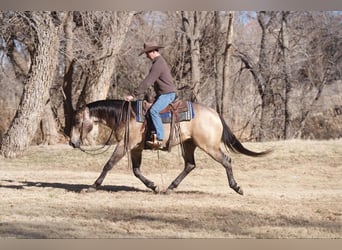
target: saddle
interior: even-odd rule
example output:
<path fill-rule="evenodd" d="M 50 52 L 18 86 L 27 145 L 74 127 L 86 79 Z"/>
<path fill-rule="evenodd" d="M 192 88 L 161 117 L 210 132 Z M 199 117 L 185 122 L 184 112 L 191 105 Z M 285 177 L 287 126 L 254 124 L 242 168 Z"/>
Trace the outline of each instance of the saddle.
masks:
<path fill-rule="evenodd" d="M 169 152 L 171 151 L 171 147 L 175 139 L 175 131 L 181 121 L 188 121 L 194 118 L 194 112 L 192 102 L 183 100 L 177 98 L 159 113 L 163 123 L 170 123 L 170 135 L 167 141 L 167 147 Z M 146 100 L 138 100 L 136 107 L 136 118 L 137 122 L 144 122 L 147 126 L 146 134 L 146 138 L 151 138 L 152 142 L 156 141 L 156 137 L 153 131 L 154 127 L 147 114 L 149 109 L 153 103 Z"/>
<path fill-rule="evenodd" d="M 194 114 L 192 102 L 179 99 L 176 99 L 163 110 L 160 113 L 161 118 L 163 123 L 171 123 L 171 120 L 172 114 L 175 114 L 177 120 L 176 121 L 178 122 L 183 121 L 187 121 L 191 120 L 194 116 Z M 150 102 L 146 100 L 137 100 L 136 105 L 136 121 L 141 123 L 145 122 L 146 116 L 150 107 L 152 106 L 153 102 Z"/>

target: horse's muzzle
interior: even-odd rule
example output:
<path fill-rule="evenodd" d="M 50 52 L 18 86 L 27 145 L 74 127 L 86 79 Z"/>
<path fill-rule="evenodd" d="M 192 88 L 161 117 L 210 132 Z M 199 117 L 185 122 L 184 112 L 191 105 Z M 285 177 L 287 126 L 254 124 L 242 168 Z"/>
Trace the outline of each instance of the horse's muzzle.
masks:
<path fill-rule="evenodd" d="M 80 143 L 81 145 L 80 141 L 75 142 L 69 141 L 69 145 L 73 147 L 74 148 L 80 148 Z"/>

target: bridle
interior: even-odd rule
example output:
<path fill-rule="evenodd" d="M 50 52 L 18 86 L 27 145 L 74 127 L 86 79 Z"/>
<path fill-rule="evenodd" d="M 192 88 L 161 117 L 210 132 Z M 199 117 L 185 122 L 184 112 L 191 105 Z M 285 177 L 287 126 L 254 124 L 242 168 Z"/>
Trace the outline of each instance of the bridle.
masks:
<path fill-rule="evenodd" d="M 109 142 L 114 132 L 114 128 L 113 128 L 107 140 L 103 145 L 103 146 L 93 149 L 88 149 L 82 148 L 81 144 L 79 148 L 82 152 L 92 155 L 98 155 L 103 154 L 108 151 L 109 147 L 110 148 Z M 83 112 L 82 125 L 81 123 L 80 134 L 80 138 L 82 145 L 83 143 L 83 132 L 85 128 L 84 129 L 85 112 Z M 98 152 L 96 151 L 102 150 L 103 148 L 104 150 L 100 152 Z M 105 150 L 104 148 L 106 147 L 107 144 L 107 148 Z"/>
<path fill-rule="evenodd" d="M 128 102 L 125 127 L 124 142 L 124 151 L 127 152 L 129 165 L 131 161 L 130 149 L 129 136 L 129 126 L 130 118 L 131 102 Z M 114 133 L 115 127 L 113 127 L 109 136 L 107 140 L 104 144 L 104 145 L 98 148 L 92 149 L 88 149 L 82 148 L 80 145 L 79 149 L 83 152 L 92 155 L 98 155 L 107 152 L 110 147 L 109 142 L 112 137 L 113 133 Z M 80 134 L 80 139 L 83 145 L 83 132 L 85 128 L 84 129 L 85 112 L 83 112 L 82 125 L 81 123 Z M 120 118 L 117 124 L 121 124 L 123 117 L 124 106 L 126 102 L 123 102 L 121 109 Z M 104 150 L 99 152 L 96 152 L 103 149 L 107 146 L 105 145 L 109 146 Z"/>

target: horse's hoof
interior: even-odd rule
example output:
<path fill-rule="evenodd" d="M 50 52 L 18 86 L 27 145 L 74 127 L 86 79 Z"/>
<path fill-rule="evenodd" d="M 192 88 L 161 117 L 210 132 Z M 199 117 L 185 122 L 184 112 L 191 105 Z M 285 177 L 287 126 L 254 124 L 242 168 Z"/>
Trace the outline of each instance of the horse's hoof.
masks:
<path fill-rule="evenodd" d="M 97 191 L 96 187 L 91 186 L 90 188 L 89 186 L 88 190 L 87 188 L 85 192 L 88 193 L 92 193 Z"/>
<path fill-rule="evenodd" d="M 156 186 L 153 188 L 152 189 L 154 193 L 155 194 L 159 194 L 160 192 L 160 190 L 158 186 Z"/>
<path fill-rule="evenodd" d="M 237 189 L 235 190 L 238 194 L 243 195 L 244 194 L 242 188 L 241 187 L 237 187 Z"/>
<path fill-rule="evenodd" d="M 163 195 L 170 195 L 171 194 L 171 190 L 169 189 L 167 189 L 161 192 Z"/>

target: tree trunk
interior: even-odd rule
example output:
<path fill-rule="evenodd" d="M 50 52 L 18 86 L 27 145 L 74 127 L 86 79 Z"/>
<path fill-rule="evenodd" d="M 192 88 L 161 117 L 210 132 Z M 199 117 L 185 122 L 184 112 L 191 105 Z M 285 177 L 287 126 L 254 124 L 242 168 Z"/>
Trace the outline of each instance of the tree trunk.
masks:
<path fill-rule="evenodd" d="M 251 73 L 255 81 L 256 86 L 261 99 L 260 128 L 255 136 L 258 141 L 265 140 L 284 139 L 285 119 L 284 111 L 285 107 L 284 96 L 285 98 L 285 87 L 283 79 L 284 67 L 283 61 L 279 59 L 281 52 L 279 49 L 279 40 L 278 36 L 280 36 L 281 26 L 276 12 L 268 12 L 260 11 L 257 16 L 261 31 L 261 36 L 259 56 L 258 62 L 255 62 L 251 57 L 239 51 L 239 56 L 245 66 Z"/>
<path fill-rule="evenodd" d="M 284 88 L 280 85 L 284 84 L 277 74 L 277 65 L 278 43 L 275 39 L 275 34 L 279 28 L 279 24 L 275 12 L 258 12 L 258 21 L 262 30 L 258 67 L 260 76 L 263 80 L 258 87 L 262 104 L 260 126 L 258 140 L 262 140 L 283 139 L 284 132 L 284 107 L 283 94 Z"/>
<path fill-rule="evenodd" d="M 59 136 L 58 134 L 58 130 L 56 120 L 56 118 L 51 108 L 50 102 L 48 102 L 45 106 L 44 110 L 44 114 L 41 121 L 41 125 L 42 137 L 43 144 L 50 145 L 54 145 L 58 143 Z"/>
<path fill-rule="evenodd" d="M 97 100 L 106 99 L 109 89 L 111 85 L 113 75 L 116 65 L 116 57 L 124 41 L 130 23 L 133 16 L 134 12 L 119 11 L 111 13 L 112 17 L 111 22 L 107 24 L 111 27 L 106 27 L 109 33 L 105 34 L 102 38 L 101 44 L 103 53 L 99 58 L 92 60 L 90 65 L 87 70 L 87 78 L 84 87 L 83 91 L 83 95 L 79 101 L 89 103 Z"/>
<path fill-rule="evenodd" d="M 116 58 L 124 41 L 128 29 L 133 16 L 134 12 L 120 11 L 109 13 L 109 18 L 107 22 L 99 24 L 105 26 L 106 31 L 98 38 L 101 39 L 99 51 L 102 51 L 99 57 L 90 61 L 83 76 L 85 81 L 80 98 L 79 97 L 78 103 L 87 103 L 107 98 L 116 66 Z M 96 124 L 87 139 L 89 145 L 95 144 L 99 134 L 99 129 Z"/>
<path fill-rule="evenodd" d="M 222 81 L 223 77 L 223 59 L 221 47 L 221 40 L 222 40 L 220 35 L 223 31 L 223 25 L 224 21 L 221 20 L 220 13 L 219 11 L 215 11 L 214 14 L 215 20 L 214 18 L 215 30 L 215 46 L 214 57 L 213 62 L 214 60 L 215 80 L 215 96 L 216 104 L 215 102 L 216 111 L 220 114 L 222 115 L 222 93 L 223 87 L 222 89 L 223 83 Z"/>
<path fill-rule="evenodd" d="M 30 68 L 29 76 L 26 80 L 24 90 L 19 107 L 13 120 L 9 128 L 2 141 L 1 150 L 2 155 L 6 157 L 15 157 L 23 153 L 29 146 L 41 119 L 48 97 L 48 92 L 52 82 L 54 80 L 55 70 L 57 64 L 59 43 L 59 28 L 55 26 L 52 18 L 49 12 L 32 12 L 30 17 L 26 17 L 31 23 L 35 33 L 35 54 Z"/>
<path fill-rule="evenodd" d="M 201 72 L 200 65 L 200 44 L 201 28 L 203 24 L 205 17 L 204 12 L 194 11 L 182 11 L 182 23 L 185 34 L 186 34 L 188 43 L 190 48 L 191 66 L 191 78 L 192 82 L 193 94 L 191 99 L 197 102 L 201 102 L 199 93 L 200 89 Z"/>
<path fill-rule="evenodd" d="M 75 62 L 73 54 L 73 32 L 72 28 L 73 24 L 73 11 L 68 11 L 66 15 L 66 19 L 64 25 L 65 44 L 64 65 L 64 76 L 63 87 L 62 85 L 64 99 L 63 100 L 63 107 L 65 120 L 64 131 L 65 134 L 68 135 L 70 134 L 72 126 L 72 122 L 74 110 L 73 105 L 73 97 L 72 93 L 73 85 L 74 61 Z"/>
<path fill-rule="evenodd" d="M 292 87 L 290 79 L 290 71 L 288 63 L 289 56 L 288 55 L 289 45 L 289 41 L 287 27 L 287 17 L 289 13 L 290 12 L 284 11 L 282 12 L 281 31 L 281 37 L 280 41 L 281 43 L 280 45 L 282 54 L 283 74 L 283 78 L 285 82 L 285 88 L 284 107 L 285 105 L 284 116 L 285 121 L 284 124 L 284 133 L 283 138 L 286 139 L 290 138 L 290 109 L 289 105 L 290 99 L 290 93 L 292 89 Z"/>
<path fill-rule="evenodd" d="M 222 102 L 221 107 L 221 112 L 224 117 L 226 117 L 229 111 L 228 109 L 230 105 L 229 106 L 229 102 L 231 90 L 233 88 L 230 82 L 229 78 L 230 74 L 230 67 L 231 69 L 230 63 L 232 52 L 233 32 L 233 28 L 234 12 L 230 10 L 228 18 L 228 25 L 226 35 L 226 37 L 224 55 L 223 75 L 222 76 L 222 91 L 221 98 Z"/>

